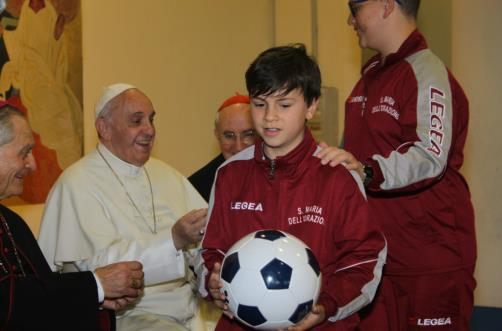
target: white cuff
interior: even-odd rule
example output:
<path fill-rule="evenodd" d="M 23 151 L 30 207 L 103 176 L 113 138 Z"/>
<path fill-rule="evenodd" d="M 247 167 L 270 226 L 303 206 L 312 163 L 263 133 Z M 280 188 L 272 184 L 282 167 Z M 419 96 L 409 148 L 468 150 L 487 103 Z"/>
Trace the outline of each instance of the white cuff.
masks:
<path fill-rule="evenodd" d="M 101 303 L 104 301 L 105 297 L 104 290 L 100 281 L 97 275 L 93 272 L 92 273 L 95 279 L 97 287 L 98 295 L 98 302 Z"/>
<path fill-rule="evenodd" d="M 171 238 L 165 238 L 165 237 L 160 240 L 152 241 L 149 248 L 154 254 L 146 255 L 139 261 L 143 263 L 143 268 L 146 286 L 152 285 L 184 277 L 185 275 L 185 262 L 184 255 L 182 250 L 176 250 L 176 249 Z"/>

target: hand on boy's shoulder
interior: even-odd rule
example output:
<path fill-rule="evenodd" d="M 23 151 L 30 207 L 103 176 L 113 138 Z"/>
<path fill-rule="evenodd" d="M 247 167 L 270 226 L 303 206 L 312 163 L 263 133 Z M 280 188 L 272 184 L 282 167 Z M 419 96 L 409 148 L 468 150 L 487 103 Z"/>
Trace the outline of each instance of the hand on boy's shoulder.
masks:
<path fill-rule="evenodd" d="M 318 146 L 322 148 L 315 156 L 320 159 L 321 165 L 328 165 L 332 167 L 335 167 L 340 164 L 344 166 L 348 170 L 355 170 L 363 179 L 363 167 L 360 161 L 356 159 L 354 155 L 346 150 L 331 146 L 327 145 L 325 142 L 321 141 Z"/>

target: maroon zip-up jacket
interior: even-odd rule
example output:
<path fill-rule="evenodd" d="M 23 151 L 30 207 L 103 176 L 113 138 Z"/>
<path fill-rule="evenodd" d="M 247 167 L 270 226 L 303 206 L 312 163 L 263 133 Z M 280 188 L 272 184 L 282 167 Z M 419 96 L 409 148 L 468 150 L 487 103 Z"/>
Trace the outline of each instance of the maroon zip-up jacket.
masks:
<path fill-rule="evenodd" d="M 416 29 L 407 39 L 396 53 L 389 55 L 382 64 L 378 55 L 371 59 L 364 68 L 362 76 L 346 102 L 344 148 L 355 155 L 358 160 L 373 167 L 375 176 L 368 189 L 368 200 L 371 214 L 378 222 L 388 241 L 388 258 L 386 269 L 387 274 L 423 274 L 449 271 L 474 266 L 476 258 L 476 246 L 473 209 L 467 184 L 459 171 L 463 161 L 463 149 L 467 134 L 468 118 L 468 101 L 461 87 L 437 56 L 430 51 L 423 36 Z"/>
<path fill-rule="evenodd" d="M 224 253 L 239 239 L 245 235 L 260 229 L 276 229 L 283 230 L 301 239 L 311 248 L 319 262 L 323 278 L 319 301 L 326 309 L 327 315 L 333 322 L 351 315 L 350 318 L 334 323 L 328 321 L 314 330 L 347 330 L 343 323 L 353 323 L 357 316 L 351 314 L 370 302 L 377 288 L 386 254 L 386 243 L 378 227 L 369 217 L 361 182 L 357 174 L 348 172 L 342 165 L 334 168 L 321 165 L 320 160 L 313 155 L 318 148 L 310 132 L 306 128 L 303 142 L 285 156 L 270 160 L 264 157 L 261 140 L 230 159 L 219 168 L 210 201 L 208 224 L 202 246 L 203 265 L 199 265 L 199 280 L 206 280 L 215 262 L 221 262 Z M 245 326 L 222 316 L 216 330 L 245 330 Z M 203 283 L 199 288 L 202 295 L 207 296 L 207 286 Z"/>

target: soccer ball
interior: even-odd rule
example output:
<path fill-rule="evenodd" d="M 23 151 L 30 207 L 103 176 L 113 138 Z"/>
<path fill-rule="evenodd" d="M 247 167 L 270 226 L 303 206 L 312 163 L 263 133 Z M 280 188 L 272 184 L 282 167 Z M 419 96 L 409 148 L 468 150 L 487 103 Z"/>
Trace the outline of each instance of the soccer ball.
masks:
<path fill-rule="evenodd" d="M 286 328 L 290 325 L 298 323 L 308 314 L 319 296 L 321 284 L 321 274 L 319 265 L 312 251 L 299 239 L 285 232 L 276 230 L 262 230 L 248 234 L 233 245 L 227 253 L 223 261 L 220 276 L 223 286 L 221 290 L 225 295 L 229 309 L 237 319 L 246 325 L 253 328 L 263 330 Z"/>

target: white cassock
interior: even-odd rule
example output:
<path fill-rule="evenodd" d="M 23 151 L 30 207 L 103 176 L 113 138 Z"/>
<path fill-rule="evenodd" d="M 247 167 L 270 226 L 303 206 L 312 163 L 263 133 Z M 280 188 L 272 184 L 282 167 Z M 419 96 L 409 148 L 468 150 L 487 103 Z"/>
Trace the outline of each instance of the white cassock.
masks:
<path fill-rule="evenodd" d="M 64 171 L 54 186 L 48 198 L 40 230 L 39 243 L 46 258 L 53 270 L 93 270 L 97 267 L 120 261 L 139 260 L 143 265 L 145 276 L 145 295 L 133 306 L 117 313 L 118 330 L 163 329 L 175 330 L 198 329 L 192 325 L 197 306 L 187 262 L 188 256 L 174 247 L 171 234 L 172 225 L 190 210 L 207 207 L 206 203 L 184 177 L 176 170 L 159 160 L 152 158 L 142 167 L 136 167 L 117 158 L 102 145 L 98 145 L 97 149 Z M 149 181 L 146 172 L 150 178 L 155 207 L 156 225 L 154 221 Z M 120 179 L 118 180 L 97 150 L 101 152 Z M 158 328 L 154 327 L 156 317 L 162 320 Z"/>

